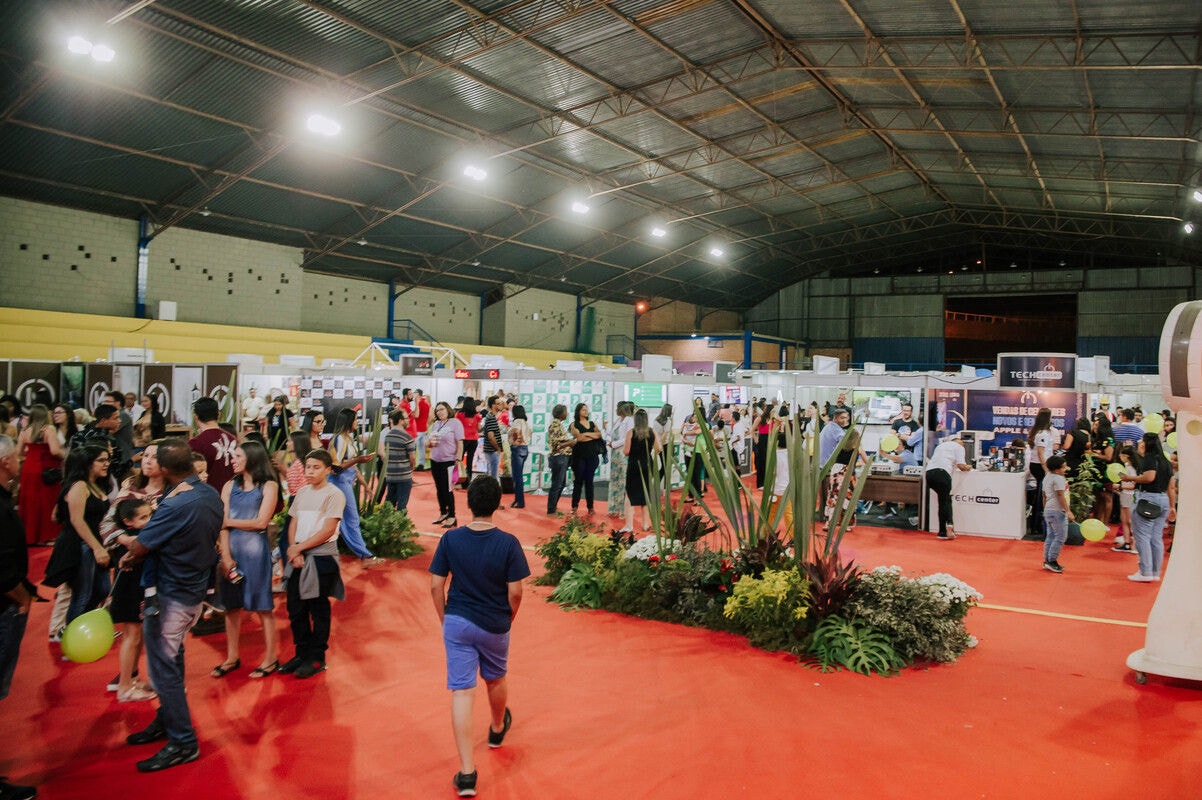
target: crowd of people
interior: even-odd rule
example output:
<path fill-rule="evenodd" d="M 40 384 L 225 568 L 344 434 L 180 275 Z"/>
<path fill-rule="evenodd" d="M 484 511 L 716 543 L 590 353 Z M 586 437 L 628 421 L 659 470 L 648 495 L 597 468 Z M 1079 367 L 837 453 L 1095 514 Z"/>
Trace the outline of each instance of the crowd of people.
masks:
<path fill-rule="evenodd" d="M 570 481 L 570 513 L 595 513 L 595 476 L 602 459 L 610 464 L 606 509 L 623 522 L 620 535 L 648 529 L 649 476 L 677 464 L 691 477 L 680 500 L 690 504 L 707 492 L 704 447 L 717 446 L 718 463 L 771 494 L 773 515 L 782 504 L 786 527 L 795 513 L 785 497 L 790 475 L 785 429 L 811 443 L 821 463 L 833 465 L 821 501 L 830 517 L 867 457 L 844 393 L 824 406 L 811 402 L 794 415 L 788 404 L 757 398 L 746 406 L 697 397 L 678 425 L 670 403 L 655 414 L 620 401 L 612 423 L 596 422 L 588 404 L 554 405 L 545 431 L 533 430 L 524 407 L 508 392 L 433 404 L 416 388 L 384 404 L 378 448 L 369 453 L 357 409 L 292 411 L 286 397 L 243 399 L 240 432 L 218 423 L 218 402 L 205 396 L 194 402 L 192 438 L 165 438 L 163 418 L 150 397 L 138 398 L 112 391 L 89 415 L 63 404 L 23 407 L 11 394 L 0 399 L 0 567 L 5 592 L 0 610 L 0 700 L 8 692 L 29 606 L 39 593 L 27 577 L 27 546 L 53 546 L 41 584 L 54 601 L 47 635 L 56 642 L 76 617 L 106 604 L 121 633 L 117 674 L 107 686 L 121 703 L 159 699 L 158 711 L 146 728 L 127 737 L 131 745 L 166 742 L 160 752 L 136 764 L 144 772 L 195 761 L 199 752 L 184 689 L 184 636 L 208 607 L 224 611 L 225 658 L 209 672 L 217 681 L 243 668 L 242 628 L 249 613 L 263 630 L 261 655 L 247 677 L 259 681 L 279 672 L 309 679 L 326 669 L 333 599 L 345 597 L 338 557 L 339 540 L 368 567 L 376 563 L 359 529 L 356 485 L 371 479 L 358 468 L 378 458 L 386 501 L 407 512 L 415 472 L 431 472 L 440 515 L 431 523 L 446 530 L 431 567 L 434 606 L 444 624 L 455 734 L 462 762 L 454 786 L 465 797 L 475 786 L 470 730 L 471 692 L 478 671 L 490 688 L 489 745 L 499 745 L 513 721 L 504 690 L 506 639 L 528 568 L 515 539 L 492 523 L 506 473 L 513 483 L 513 509 L 525 509 L 524 476 L 535 437 L 545 437 L 550 478 L 546 514 L 556 516 Z M 1174 419 L 1166 412 L 1160 433 L 1145 432 L 1139 409 L 1123 409 L 1114 418 L 1105 406 L 1061 435 L 1052 427 L 1050 409 L 1041 409 L 1024 443 L 1029 471 L 1031 535 L 1045 540 L 1043 568 L 1060 573 L 1059 556 L 1074 514 L 1068 488 L 1086 463 L 1122 469 L 1094 482 L 1089 514 L 1116 529 L 1114 551 L 1139 554 L 1133 581 L 1154 582 L 1160 579 L 1164 527 L 1175 515 Z M 951 435 L 925 457 L 928 488 L 938 496 L 938 537 L 955 538 L 950 499 L 953 471 L 969 469 L 960 438 Z M 911 465 L 923 458 L 923 431 L 907 401 L 890 423 L 899 445 L 875 456 Z M 293 651 L 286 659 L 273 621 L 275 592 L 285 593 Z M 455 489 L 466 486 L 471 523 L 459 524 Z M 7 486 L 20 482 L 15 513 Z M 150 681 L 139 679 L 144 654 Z"/>

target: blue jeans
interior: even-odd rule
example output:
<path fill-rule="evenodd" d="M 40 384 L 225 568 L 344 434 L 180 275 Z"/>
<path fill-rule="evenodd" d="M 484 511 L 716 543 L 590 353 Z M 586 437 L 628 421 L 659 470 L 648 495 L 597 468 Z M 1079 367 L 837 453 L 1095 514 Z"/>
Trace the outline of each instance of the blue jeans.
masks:
<path fill-rule="evenodd" d="M 199 618 L 201 601 L 189 602 L 160 594 L 160 613 L 143 619 L 144 643 L 151 682 L 159 697 L 160 705 L 156 718 L 166 731 L 170 742 L 186 749 L 197 747 L 197 739 L 190 715 L 184 684 L 184 643 L 187 632 Z"/>
<path fill-rule="evenodd" d="M 346 498 L 346 505 L 339 528 L 340 533 L 348 548 L 357 556 L 361 558 L 369 558 L 373 555 L 366 545 L 360 530 L 360 520 L 357 508 L 357 499 L 354 492 L 356 480 L 358 474 L 356 469 L 350 468 L 337 474 L 331 473 L 329 481 L 340 489 Z"/>
<path fill-rule="evenodd" d="M 499 480 L 500 474 L 500 461 L 501 455 L 500 451 L 484 451 L 483 455 L 486 462 L 486 470 L 488 474 Z"/>
<path fill-rule="evenodd" d="M 0 613 L 0 701 L 8 696 L 18 659 L 20 645 L 27 625 L 28 613 L 19 613 L 19 607 L 14 603 Z"/>
<path fill-rule="evenodd" d="M 418 433 L 416 439 L 416 446 L 417 466 L 423 469 L 427 467 L 426 443 L 428 432 L 424 431 Z"/>
<path fill-rule="evenodd" d="M 110 589 L 108 569 L 99 566 L 89 545 L 80 539 L 79 544 L 81 551 L 81 561 L 75 577 L 71 582 L 72 598 L 66 616 L 66 623 L 68 624 L 86 611 L 97 608 L 107 595 Z"/>
<path fill-rule="evenodd" d="M 386 484 L 386 493 L 385 500 L 393 505 L 399 510 L 406 511 L 412 488 L 412 480 L 407 480 L 403 481 L 388 481 Z"/>
<path fill-rule="evenodd" d="M 1067 513 L 1062 509 L 1045 507 L 1043 513 L 1046 535 L 1044 546 L 1044 563 L 1053 563 L 1057 561 L 1058 556 L 1067 537 Z"/>
<path fill-rule="evenodd" d="M 528 455 L 528 446 L 524 445 L 511 447 L 511 471 L 513 482 L 515 501 L 515 505 L 519 507 L 524 506 L 524 468 Z"/>
<path fill-rule="evenodd" d="M 551 484 L 548 495 L 548 503 L 547 510 L 549 514 L 556 512 L 558 501 L 566 486 L 566 477 L 570 459 L 570 455 L 549 455 L 548 462 L 551 474 Z"/>
<path fill-rule="evenodd" d="M 1166 524 L 1169 505 L 1167 493 L 1136 492 L 1136 500 L 1147 500 L 1156 504 L 1163 510 L 1157 519 L 1149 520 L 1132 511 L 1132 531 L 1139 563 L 1139 571 L 1140 575 L 1160 577 L 1164 553 L 1163 531 Z"/>

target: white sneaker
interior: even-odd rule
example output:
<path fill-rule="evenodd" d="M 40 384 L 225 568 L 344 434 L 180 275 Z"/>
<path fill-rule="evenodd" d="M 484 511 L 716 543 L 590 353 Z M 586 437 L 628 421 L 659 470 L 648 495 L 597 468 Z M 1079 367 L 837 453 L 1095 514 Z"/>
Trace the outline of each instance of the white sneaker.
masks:
<path fill-rule="evenodd" d="M 1154 576 L 1137 573 L 1127 576 L 1129 580 L 1135 582 L 1153 582 L 1157 580 Z"/>

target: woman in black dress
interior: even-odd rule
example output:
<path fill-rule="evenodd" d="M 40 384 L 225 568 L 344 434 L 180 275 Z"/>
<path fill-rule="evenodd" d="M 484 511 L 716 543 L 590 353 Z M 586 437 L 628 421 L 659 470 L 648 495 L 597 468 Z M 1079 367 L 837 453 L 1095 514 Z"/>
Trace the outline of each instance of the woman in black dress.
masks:
<path fill-rule="evenodd" d="M 625 480 L 627 499 L 625 518 L 625 526 L 621 532 L 633 532 L 635 507 L 642 507 L 642 530 L 646 531 L 650 528 L 646 510 L 647 502 L 647 490 L 653 457 L 660 450 L 660 444 L 650 426 L 647 413 L 644 409 L 639 409 L 634 413 L 632 430 L 626 434 L 623 450 L 628 460 L 627 471 Z"/>
<path fill-rule="evenodd" d="M 57 502 L 56 512 L 62 526 L 47 566 L 46 585 L 56 587 L 70 582 L 72 595 L 66 618 L 68 624 L 84 612 L 98 607 L 109 593 L 108 569 L 111 557 L 101 542 L 99 530 L 109 506 L 106 491 L 100 486 L 107 483 L 111 457 L 108 448 L 97 444 L 88 444 L 71 452 L 64 466 L 63 490 Z"/>

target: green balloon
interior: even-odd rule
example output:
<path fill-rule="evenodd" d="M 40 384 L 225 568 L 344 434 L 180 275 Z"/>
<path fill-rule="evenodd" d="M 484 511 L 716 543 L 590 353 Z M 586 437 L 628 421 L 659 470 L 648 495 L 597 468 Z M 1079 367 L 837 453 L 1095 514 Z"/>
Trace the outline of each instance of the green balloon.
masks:
<path fill-rule="evenodd" d="M 1146 432 L 1151 433 L 1158 433 L 1164 428 L 1164 418 L 1159 414 L 1154 413 L 1148 415 L 1143 418 L 1144 427 Z"/>
<path fill-rule="evenodd" d="M 1177 448 L 1177 443 L 1178 439 L 1176 431 L 1172 431 L 1167 435 L 1166 439 L 1166 443 L 1170 448 L 1175 449 Z"/>
<path fill-rule="evenodd" d="M 1102 521 L 1095 518 L 1088 518 L 1080 524 L 1080 529 L 1083 537 L 1087 540 L 1093 542 L 1101 541 L 1105 536 L 1107 532 L 1107 527 Z"/>
<path fill-rule="evenodd" d="M 80 663 L 91 663 L 103 657 L 111 649 L 114 639 L 114 626 L 108 610 L 102 608 L 85 613 L 76 618 L 67 626 L 62 635 L 61 644 L 63 655 L 73 662 Z"/>
<path fill-rule="evenodd" d="M 1112 483 L 1119 483 L 1124 473 L 1124 466 L 1118 463 L 1110 463 L 1106 469 L 1106 474 Z"/>
<path fill-rule="evenodd" d="M 894 452 L 898 447 L 900 443 L 900 438 L 896 435 L 891 433 L 884 436 L 880 441 L 880 452 L 890 453 Z"/>

